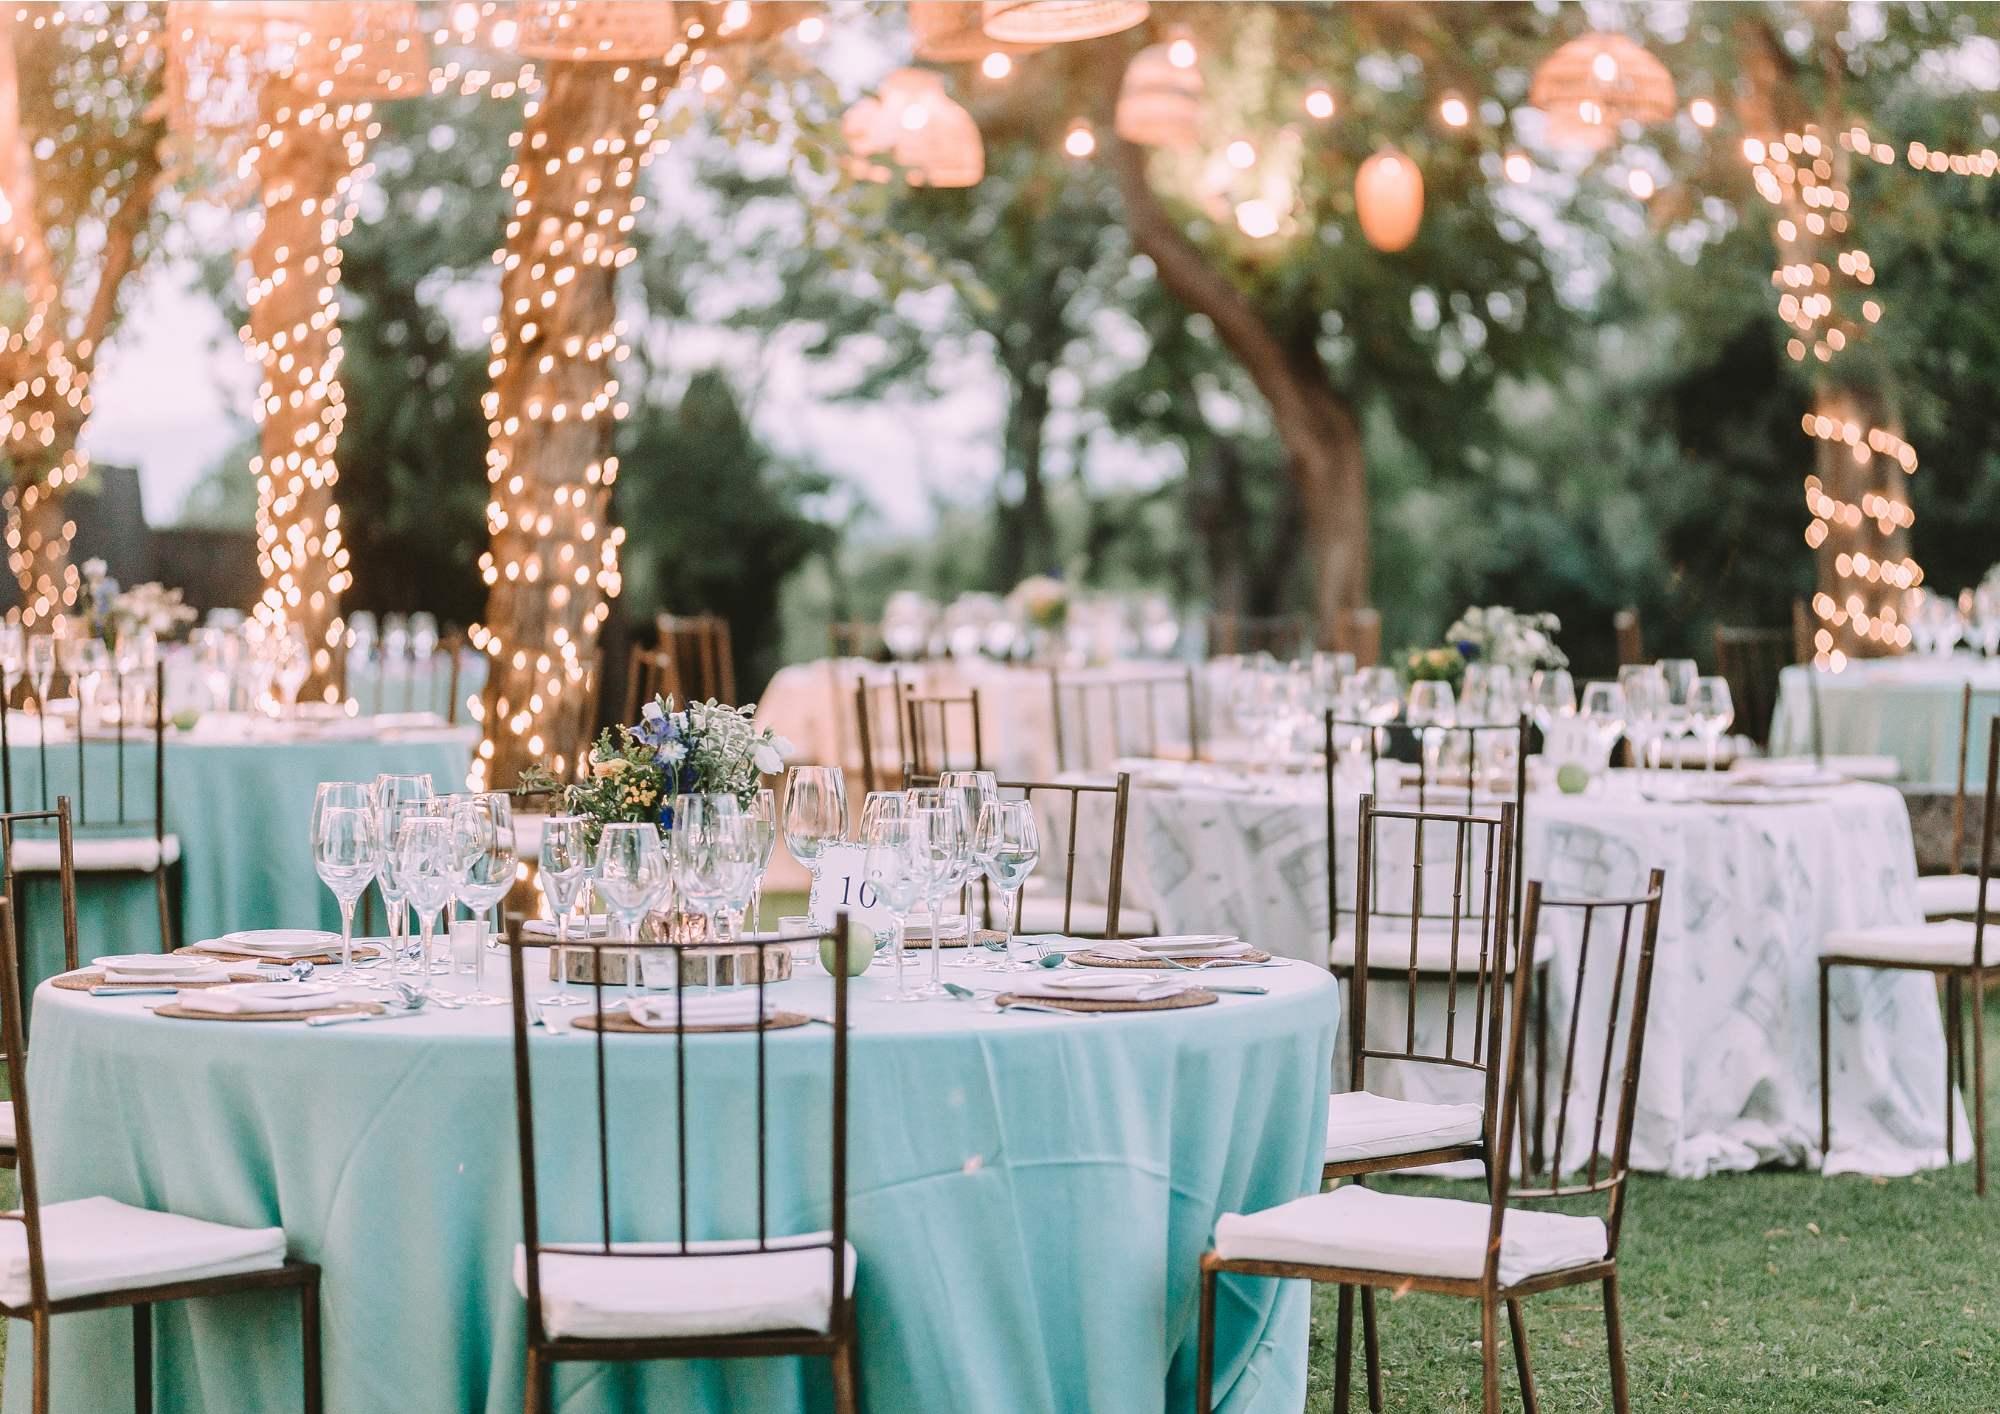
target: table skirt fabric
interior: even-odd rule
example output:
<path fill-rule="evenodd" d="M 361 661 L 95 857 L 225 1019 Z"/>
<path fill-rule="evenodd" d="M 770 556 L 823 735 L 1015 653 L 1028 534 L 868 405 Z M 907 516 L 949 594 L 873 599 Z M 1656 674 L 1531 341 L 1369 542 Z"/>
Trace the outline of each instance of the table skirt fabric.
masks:
<path fill-rule="evenodd" d="M 1945 661 L 1906 659 L 1851 664 L 1841 673 L 1819 672 L 1815 694 L 1810 670 L 1800 665 L 1783 668 L 1770 736 L 1772 756 L 1810 756 L 1815 753 L 1814 704 L 1820 719 L 1819 748 L 1829 755 L 1890 755 L 1900 760 L 1903 780 L 1954 789 L 1958 779 L 1964 687 L 1969 680 L 1974 689 L 1967 766 L 1967 787 L 1976 793 L 1983 787 L 1987 738 L 1992 718 L 2000 711 L 2000 670 L 1973 658 L 1960 657 Z"/>
<path fill-rule="evenodd" d="M 884 981 L 860 979 L 852 1045 L 849 1239 L 856 1248 L 865 1399 L 871 1414 L 1176 1411 L 1192 1406 L 1199 1263 L 1220 1214 L 1269 1208 L 1317 1189 L 1338 997 L 1329 978 L 1302 967 L 1262 972 L 1273 993 L 1187 1011 L 1086 1021 L 979 1013 L 961 1005 L 871 1006 Z M 31 1067 L 41 1181 L 47 1201 L 94 1193 L 221 1222 L 283 1226 L 294 1256 L 323 1264 L 327 1409 L 331 1411 L 519 1410 L 525 1318 L 511 1267 L 521 1234 L 508 1011 L 495 1008 L 336 1028 L 171 1021 L 144 1015 L 138 999 L 104 1000 L 41 987 Z M 183 1303 L 156 1312 L 160 1410 L 219 1414 L 293 1406 L 298 1354 L 296 1301 L 264 1297 Z M 561 1367 L 556 1405 L 568 1414 L 647 1409 L 825 1409 L 831 1400 L 824 1360 Z M 690 1042 L 691 1200 L 701 1238 L 755 1232 L 753 1039 L 727 1035 Z M 674 1237 L 673 1040 L 615 1036 L 608 1046 L 613 1196 L 622 1240 Z M 1292 1414 L 1304 1405 L 1310 1293 L 1304 1284 L 1230 1278 L 1220 1299 L 1218 1408 L 1238 1414 Z M 545 1241 L 590 1240 L 598 1181 L 590 1040 L 536 1033 L 533 1048 Z M 825 1228 L 828 1032 L 811 1027 L 769 1036 L 772 1233 Z M 117 1312 L 57 1319 L 56 1410 L 130 1407 L 129 1318 Z M 12 1327 L 5 1410 L 26 1409 L 29 1340 Z M 781 999 L 825 1014 L 831 985 L 823 977 L 780 984 Z"/>

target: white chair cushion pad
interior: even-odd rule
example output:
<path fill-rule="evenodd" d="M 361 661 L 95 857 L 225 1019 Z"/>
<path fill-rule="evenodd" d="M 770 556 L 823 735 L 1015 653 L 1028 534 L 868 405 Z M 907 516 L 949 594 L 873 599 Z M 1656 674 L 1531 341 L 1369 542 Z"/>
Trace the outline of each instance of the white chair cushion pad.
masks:
<path fill-rule="evenodd" d="M 1415 1153 L 1477 1141 L 1484 1133 L 1484 1108 L 1477 1104 L 1429 1104 L 1392 1099 L 1363 1091 L 1330 1095 L 1324 1163 L 1331 1163 Z"/>
<path fill-rule="evenodd" d="M 1483 1274 L 1492 1211 L 1488 1203 L 1388 1194 L 1349 1184 L 1330 1193 L 1314 1194 L 1253 1215 L 1223 1215 L 1216 1227 L 1216 1252 L 1223 1259 L 1269 1261 L 1473 1280 Z M 1498 1273 L 1502 1285 L 1510 1286 L 1534 1276 L 1589 1264 L 1606 1256 L 1608 1235 L 1601 1219 L 1514 1208 L 1505 1217 Z"/>
<path fill-rule="evenodd" d="M 1051 897 L 1030 897 L 1025 894 L 1019 899 L 1020 917 L 1017 932 L 1034 935 L 1064 933 L 1064 905 L 1060 892 Z M 1098 936 L 1104 933 L 1107 910 L 1103 904 L 1083 902 L 1080 898 L 1071 904 L 1069 933 L 1074 936 Z M 1129 937 L 1143 937 L 1156 935 L 1156 922 L 1150 911 L 1130 906 L 1121 906 L 1118 925 L 1120 934 Z M 996 927 L 1002 922 L 1000 904 L 996 899 L 995 912 Z"/>
<path fill-rule="evenodd" d="M 1924 924 L 1892 925 L 1858 930 L 1830 932 L 1822 937 L 1821 954 L 1903 962 L 1971 966 L 1976 924 L 1963 921 L 1944 921 Z M 2000 961 L 2000 932 L 1988 940 L 1986 952 L 1990 960 Z"/>
<path fill-rule="evenodd" d="M 278 1268 L 284 1264 L 286 1244 L 283 1228 L 248 1229 L 129 1206 L 104 1196 L 43 1205 L 40 1210 L 48 1296 L 54 1301 L 103 1292 Z M 26 1230 L 20 1222 L 0 1221 L 0 1302 L 18 1307 L 32 1300 Z"/>
<path fill-rule="evenodd" d="M 544 1324 L 550 1336 L 611 1339 L 704 1336 L 801 1329 L 825 1333 L 830 1323 L 830 1232 L 775 1239 L 769 1252 L 705 1257 L 663 1257 L 653 1262 L 627 1256 L 594 1255 L 587 1246 L 575 1253 L 544 1251 L 540 1265 Z M 614 1243 L 614 1251 L 628 1253 L 677 1252 L 677 1243 Z M 526 1250 L 517 1244 L 514 1275 L 517 1288 L 526 1296 Z M 852 1295 L 857 1254 L 848 1243 L 845 1270 L 847 1294 Z M 741 1246 L 733 1242 L 692 1242 L 692 1252 Z"/>
<path fill-rule="evenodd" d="M 181 848 L 177 836 L 169 834 L 158 842 L 150 836 L 102 838 L 73 837 L 72 850 L 75 869 L 80 872 L 99 871 L 150 871 L 164 863 L 170 865 L 180 858 Z M 57 872 L 60 867 L 59 843 L 55 839 L 16 839 L 13 854 L 14 868 L 20 872 Z"/>
<path fill-rule="evenodd" d="M 12 1151 L 18 1143 L 13 1103 L 9 1101 L 0 1101 L 0 1149 Z"/>
<path fill-rule="evenodd" d="M 1370 920 L 1369 965 L 1370 973 L 1407 969 L 1410 957 L 1409 918 L 1378 916 Z M 1452 970 L 1452 926 L 1449 920 L 1426 920 L 1418 925 L 1417 961 L 1420 972 L 1442 974 Z M 1458 932 L 1457 972 L 1465 976 L 1479 971 L 1480 937 L 1478 920 L 1462 920 Z M 1343 917 L 1340 936 L 1335 940 L 1330 954 L 1333 967 L 1352 967 L 1356 942 L 1351 917 Z M 1537 940 L 1536 965 L 1542 965 L 1552 954 L 1552 945 L 1546 932 Z M 1487 964 L 1490 971 L 1498 944 L 1489 936 Z"/>
<path fill-rule="evenodd" d="M 1979 905 L 1979 890 L 1977 874 L 1955 874 L 1920 877 L 1917 881 L 1917 900 L 1926 918 L 1941 918 L 1974 915 Z M 1989 907 L 2000 914 L 2000 895 L 1993 895 L 1989 884 L 1988 897 Z"/>

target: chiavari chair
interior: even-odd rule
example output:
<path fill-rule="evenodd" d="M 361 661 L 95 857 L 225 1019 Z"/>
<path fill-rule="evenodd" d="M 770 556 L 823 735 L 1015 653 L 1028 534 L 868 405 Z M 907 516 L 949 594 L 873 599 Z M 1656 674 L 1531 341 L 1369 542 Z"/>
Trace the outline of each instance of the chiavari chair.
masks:
<path fill-rule="evenodd" d="M 636 647 L 630 653 L 624 712 L 620 721 L 637 724 L 642 707 L 656 699 L 670 697 L 682 702 L 687 700 L 678 668 L 678 662 L 670 646 L 650 650 Z"/>
<path fill-rule="evenodd" d="M 920 777 L 933 780 L 943 772 L 955 769 L 985 770 L 980 695 L 977 689 L 969 689 L 965 696 L 929 695 L 906 691 L 902 702 L 908 721 L 902 774 L 907 784 Z M 951 726 L 954 710 L 958 708 L 963 726 L 957 737 L 958 753 L 954 753 Z M 969 766 L 963 757 L 963 748 L 969 743 L 971 750 Z"/>
<path fill-rule="evenodd" d="M 1209 1414 L 1215 1380 L 1214 1334 L 1218 1279 L 1222 1276 L 1305 1280 L 1341 1286 L 1333 1395 L 1336 1414 L 1347 1414 L 1352 1353 L 1352 1290 L 1382 1287 L 1465 1297 L 1481 1304 L 1482 1408 L 1489 1414 L 1501 1410 L 1499 1310 L 1506 1308 L 1523 1405 L 1538 1408 L 1521 1302 L 1528 1295 L 1601 1282 L 1613 1409 L 1630 1410 L 1618 1299 L 1618 1246 L 1626 1202 L 1631 1135 L 1637 1104 L 1665 874 L 1654 869 L 1641 897 L 1595 900 L 1545 900 L 1539 881 L 1526 888 L 1521 949 L 1533 952 L 1547 913 L 1572 916 L 1577 943 L 1575 1018 L 1564 1047 L 1552 1166 L 1545 1180 L 1532 1187 L 1525 1051 L 1530 969 L 1516 966 L 1509 979 L 1505 1038 L 1488 1073 L 1482 1133 L 1489 1166 L 1486 1202 L 1380 1193 L 1357 1182 L 1254 1214 L 1221 1217 L 1213 1249 L 1201 1258 L 1196 1410 Z M 1606 1204 L 1602 1218 L 1517 1208 L 1512 1205 L 1601 1196 Z M 1603 1029 L 1581 1025 L 1586 995 L 1602 1000 Z M 1371 1408 L 1381 1408 L 1380 1389 L 1371 1382 Z M 1616 1110 L 1606 1113 L 1615 1087 Z"/>
<path fill-rule="evenodd" d="M 866 621 L 833 621 L 828 624 L 829 655 L 835 658 L 860 658 L 873 660 L 882 648 L 879 625 Z"/>
<path fill-rule="evenodd" d="M 1062 851 L 1064 866 L 1061 898 L 1054 897 L 1051 885 L 1022 891 L 1018 899 L 1017 932 L 1107 939 L 1154 934 L 1154 920 L 1144 911 L 1125 904 L 1122 899 L 1130 796 L 1130 774 L 1120 771 L 1112 781 L 1075 782 L 999 781 L 1001 792 L 1016 792 L 1031 803 L 1040 797 L 1044 808 L 1037 810 L 1038 820 L 1058 827 L 1056 840 L 1044 839 L 1042 856 L 1047 861 L 1054 847 Z M 1105 837 L 1106 880 L 1101 902 L 1078 897 L 1079 859 L 1096 857 L 1080 855 L 1079 844 L 1084 828 L 1095 828 L 1105 805 L 1111 810 Z M 1037 874 L 1036 884 L 1048 876 Z"/>
<path fill-rule="evenodd" d="M 1637 607 L 1626 607 L 1615 612 L 1613 616 L 1613 628 L 1619 666 L 1639 665 L 1650 661 L 1645 654 L 1642 625 Z"/>
<path fill-rule="evenodd" d="M 1303 617 L 1295 614 L 1264 617 L 1255 617 L 1219 612 L 1208 617 L 1208 650 L 1212 657 L 1265 652 L 1282 661 L 1288 661 L 1297 656 L 1308 642 L 1307 626 Z"/>
<path fill-rule="evenodd" d="M 685 694 L 691 701 L 715 700 L 726 705 L 736 705 L 736 691 L 731 633 L 727 619 L 707 613 L 693 616 L 657 615 L 658 647 L 675 653 Z"/>
<path fill-rule="evenodd" d="M 642 1201 L 613 1202 L 611 1102 L 606 1079 L 607 1020 L 601 958 L 593 958 L 596 1153 L 599 1171 L 589 1240 L 545 1241 L 537 1156 L 527 993 L 521 945 L 510 948 L 517 1125 L 524 1237 L 516 1251 L 515 1280 L 526 1304 L 526 1409 L 546 1413 L 552 1402 L 553 1369 L 558 1363 L 825 1356 L 830 1360 L 836 1414 L 855 1414 L 859 1406 L 859 1340 L 853 1296 L 856 1257 L 847 1239 L 848 981 L 845 968 L 834 968 L 829 1078 L 831 1149 L 828 1168 L 828 1228 L 811 1233 L 773 1235 L 769 1215 L 769 1032 L 794 1023 L 766 1007 L 764 968 L 756 968 L 753 1023 L 736 1029 L 754 1032 L 754 1049 L 743 1062 L 754 1071 L 754 1106 L 728 1100 L 690 1124 L 688 1072 L 690 1036 L 711 1028 L 686 1019 L 679 1007 L 696 964 L 684 943 L 618 941 L 608 946 L 666 956 L 675 979 L 665 1019 L 646 1044 L 671 1043 L 674 1049 L 673 1143 L 677 1164 Z M 692 1173 L 690 1133 L 700 1142 L 717 1140 L 732 1121 L 744 1123 L 746 1109 L 755 1115 L 755 1235 L 710 1241 L 691 1238 L 690 1190 L 709 1176 Z M 615 1210 L 674 1213 L 676 1237 L 663 1242 L 617 1239 Z M 838 957 L 846 955 L 848 922 L 843 912 L 831 932 Z M 632 1124 L 652 1132 L 661 1122 L 651 1109 L 632 1113 Z M 725 1136 L 716 1151 L 742 1156 L 745 1147 Z M 753 1176 L 734 1172 L 725 1177 L 747 1189 Z M 574 942 L 601 955 L 607 943 Z"/>
<path fill-rule="evenodd" d="M 1107 768 L 1113 760 L 1125 756 L 1163 757 L 1159 696 L 1163 693 L 1184 701 L 1187 724 L 1185 750 L 1188 761 L 1200 760 L 1195 674 L 1191 666 L 1177 672 L 1167 671 L 1140 677 L 1097 671 L 1070 673 L 1051 668 L 1051 696 L 1058 771 Z M 1165 755 L 1177 755 L 1183 746 L 1168 733 Z M 1136 726 L 1140 734 L 1136 736 L 1127 728 Z M 1108 724 L 1108 737 L 1100 728 Z"/>
<path fill-rule="evenodd" d="M 173 950 L 179 931 L 177 899 L 182 847 L 177 835 L 165 829 L 165 663 L 158 663 L 134 676 L 106 670 L 118 706 L 117 719 L 106 738 L 105 728 L 85 729 L 85 704 L 78 702 L 75 749 L 77 782 L 68 826 L 71 844 L 37 833 L 12 840 L 8 865 L 9 877 L 62 875 L 71 870 L 97 880 L 149 878 L 155 886 L 162 952 Z M 38 730 L 37 760 L 40 813 L 52 819 L 46 733 Z M 91 789 L 93 747 L 110 749 L 112 786 L 104 790 L 101 764 L 98 771 L 99 789 Z M 14 813 L 12 761 L 0 783 L 6 814 Z M 25 937 L 28 931 L 24 896 L 10 890 L 17 921 Z M 127 719 L 142 717 L 136 728 Z M 74 880 L 64 886 L 74 894 Z"/>
<path fill-rule="evenodd" d="M 896 743 L 896 759 L 899 766 L 909 760 L 908 721 L 903 705 L 910 688 L 903 682 L 900 669 L 891 669 L 888 681 L 872 680 L 865 672 L 857 678 L 855 689 L 855 707 L 858 742 L 864 789 L 871 792 L 883 788 L 877 782 L 895 779 L 886 769 L 878 770 L 876 759 L 878 744 L 886 750 L 888 734 L 881 729 L 885 711 Z"/>
<path fill-rule="evenodd" d="M 1767 746 L 1780 687 L 1781 671 L 1792 655 L 1794 634 L 1784 629 L 1732 627 L 1717 625 L 1714 629 L 1716 672 L 1728 682 L 1735 713 L 1732 731 L 1755 741 L 1759 746 Z"/>
<path fill-rule="evenodd" d="M 70 798 L 59 796 L 55 810 L 0 814 L 0 872 L 6 876 L 6 901 L 17 900 L 21 892 L 16 879 L 6 864 L 15 853 L 15 831 L 19 826 L 55 827 L 63 930 L 63 972 L 73 972 L 80 967 L 74 862 L 71 852 Z M 17 1134 L 12 1101 L 0 1101 L 0 1168 L 15 1168 L 17 1157 Z M 17 968 L 18 1002 L 24 1016 L 28 1014 L 34 978 L 24 950 L 21 965 Z M 22 915 L 17 907 L 11 915 L 15 921 Z"/>
<path fill-rule="evenodd" d="M 1965 1091 L 1969 1071 L 1971 1095 L 1965 1097 L 1974 1133 L 1976 1192 L 1983 1197 L 1986 1187 L 1985 1075 L 1983 1010 L 1987 965 L 1984 959 L 1984 933 L 1988 922 L 1987 885 L 1992 871 L 1996 824 L 2000 817 L 2000 717 L 1990 724 L 1978 870 L 1973 882 L 1973 918 L 1828 932 L 1820 948 L 1818 1008 L 1820 1050 L 1821 1154 L 1830 1150 L 1831 1132 L 1829 1021 L 1831 972 L 1834 968 L 1924 971 L 1942 981 L 1946 1014 L 1945 1145 L 1948 1162 L 1955 1162 L 1955 1123 L 1951 1096 Z M 1967 1007 L 1971 1012 L 1971 1042 L 1968 1048 L 1964 1032 Z"/>
<path fill-rule="evenodd" d="M 2000 693 L 1990 689 L 1977 692 L 1969 682 L 1962 689 L 1959 754 L 1955 788 L 1952 803 L 1952 851 L 1949 871 L 1945 874 L 1920 877 L 1917 882 L 1917 899 L 1927 921 L 1972 919 L 1979 908 L 1980 892 L 1976 879 L 1964 871 L 1968 802 L 1969 745 L 1973 737 L 1973 708 L 1976 697 L 2000 710 Z M 1989 726 L 1999 713 L 1987 718 Z"/>
<path fill-rule="evenodd" d="M 318 1266 L 289 1258 L 283 1228 L 251 1229 L 132 1206 L 99 1195 L 44 1205 L 40 1198 L 34 1147 L 18 944 L 9 901 L 0 899 L 0 1034 L 12 1098 L 19 1207 L 0 1215 L 0 1315 L 28 1323 L 32 1333 L 31 1414 L 46 1414 L 50 1407 L 53 1316 L 128 1307 L 132 1311 L 134 1402 L 136 1414 L 147 1414 L 153 1407 L 152 1307 L 162 1303 L 296 1288 L 301 1302 L 303 1407 L 310 1414 L 322 1409 Z"/>

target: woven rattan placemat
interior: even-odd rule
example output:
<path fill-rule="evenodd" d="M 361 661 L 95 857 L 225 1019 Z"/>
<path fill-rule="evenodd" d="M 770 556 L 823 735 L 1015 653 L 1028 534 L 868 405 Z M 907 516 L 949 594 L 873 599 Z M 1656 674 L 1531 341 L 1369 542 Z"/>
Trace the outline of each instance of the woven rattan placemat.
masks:
<path fill-rule="evenodd" d="M 337 965 L 341 960 L 337 952 L 309 955 L 302 958 L 281 958 L 231 951 L 217 947 L 201 946 L 187 946 L 175 949 L 175 954 L 211 958 L 226 962 L 249 962 L 284 967 L 295 961 L 303 960 L 317 965 Z M 352 950 L 356 962 L 380 957 L 383 953 L 376 946 L 356 944 Z"/>
<path fill-rule="evenodd" d="M 301 1021 L 312 1017 L 363 1013 L 380 1014 L 386 1011 L 385 1007 L 372 1003 L 345 1003 L 322 1009 L 283 1012 L 263 1012 L 221 1013 L 187 1010 L 174 1003 L 167 1003 L 152 1009 L 154 1015 L 179 1019 L 234 1022 L 280 1022 Z"/>
<path fill-rule="evenodd" d="M 257 982 L 270 980 L 258 973 L 231 973 L 228 982 L 202 981 L 182 982 L 167 976 L 156 981 L 107 983 L 104 970 L 87 970 L 61 975 L 51 979 L 53 985 L 60 989 L 86 992 L 95 987 L 103 986 L 115 988 L 157 988 L 171 985 L 177 988 L 198 989 L 244 982 Z"/>
<path fill-rule="evenodd" d="M 1086 949 L 1069 953 L 1069 960 L 1079 965 L 1108 968 L 1171 969 L 1171 964 L 1159 959 L 1128 959 L 1104 956 Z M 1269 961 L 1271 955 L 1260 950 L 1218 958 L 1211 954 L 1175 955 L 1173 961 L 1185 964 L 1211 962 L 1217 967 L 1252 965 Z"/>
<path fill-rule="evenodd" d="M 605 1032 L 662 1036 L 672 1036 L 677 1033 L 670 1027 L 647 1026 L 635 1020 L 623 1011 L 581 1015 L 570 1020 L 572 1027 L 584 1030 L 597 1030 L 601 1019 Z M 755 1022 L 726 1025 L 688 1025 L 682 1028 L 685 1034 L 752 1032 L 757 1030 Z M 764 1030 L 792 1029 L 808 1024 L 811 1018 L 800 1014 L 777 1012 L 765 1022 Z"/>
<path fill-rule="evenodd" d="M 1077 1012 L 1130 1012 L 1171 1010 L 1210 1005 L 1220 1000 L 1218 994 L 1199 988 L 1193 988 L 1170 996 L 1146 1001 L 1104 1000 L 1085 998 L 1059 998 L 1038 995 L 1027 997 L 1006 993 L 996 997 L 996 1003 L 1003 1008 L 1019 1002 Z"/>

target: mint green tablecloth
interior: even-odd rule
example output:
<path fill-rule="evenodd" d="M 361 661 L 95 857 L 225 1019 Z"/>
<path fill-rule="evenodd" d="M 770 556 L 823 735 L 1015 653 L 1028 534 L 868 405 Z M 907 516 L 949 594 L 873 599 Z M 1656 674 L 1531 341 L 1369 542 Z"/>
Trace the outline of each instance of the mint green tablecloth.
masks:
<path fill-rule="evenodd" d="M 1965 683 L 1973 686 L 1967 769 L 1968 787 L 1977 793 L 1984 779 L 1986 742 L 1992 718 L 2000 711 L 2000 666 L 1961 655 L 1945 661 L 1905 659 L 1876 663 L 1851 663 L 1842 673 L 1819 672 L 1817 698 L 1823 752 L 1829 755 L 1890 755 L 1901 760 L 1903 780 L 1952 788 L 1957 784 Z M 1784 667 L 1770 734 L 1772 756 L 1811 756 L 1815 751 L 1813 724 L 1814 696 L 1807 667 Z"/>
<path fill-rule="evenodd" d="M 439 791 L 456 789 L 467 773 L 473 737 L 470 728 L 344 740 L 216 744 L 168 741 L 165 751 L 166 826 L 182 847 L 182 930 L 187 941 L 200 941 L 240 927 L 339 926 L 338 905 L 316 875 L 309 848 L 309 820 L 317 784 L 333 780 L 373 780 L 378 773 L 430 772 Z M 86 874 L 79 879 L 79 935 L 83 959 L 109 951 L 156 950 L 160 944 L 155 888 L 149 879 L 94 879 Z M 35 981 L 62 969 L 59 891 L 51 879 L 27 882 L 28 968 Z M 83 816 L 92 827 L 117 820 L 119 773 L 114 745 L 89 742 L 84 772 L 90 789 Z M 151 820 L 153 748 L 145 742 L 126 745 L 125 775 L 128 810 Z M 13 746 L 13 799 L 17 810 L 41 809 L 40 754 L 34 746 Z M 79 770 L 74 742 L 48 747 L 48 801 L 76 791 Z"/>
<path fill-rule="evenodd" d="M 1326 973 L 1300 964 L 1245 973 L 1273 991 L 1194 1010 L 1087 1020 L 981 1013 L 960 1002 L 882 1005 L 880 971 L 857 982 L 852 1058 L 850 1238 L 857 1250 L 864 1398 L 869 1414 L 1155 1414 L 1192 1408 L 1200 1256 L 1220 1213 L 1264 1208 L 1317 1189 L 1338 1000 Z M 330 1028 L 155 1019 L 137 998 L 101 999 L 41 987 L 29 1078 L 44 1200 L 97 1195 L 239 1225 L 284 1225 L 293 1254 L 323 1264 L 326 1407 L 337 1414 L 520 1409 L 525 1316 L 510 1271 L 521 1228 L 508 1011 L 500 1007 Z M 165 1307 L 155 1317 L 161 1410 L 228 1414 L 297 1408 L 297 1303 L 263 1296 Z M 562 1368 L 556 1407 L 584 1411 L 827 1409 L 824 1360 Z M 753 1042 L 733 1035 L 689 1044 L 696 1237 L 754 1233 Z M 613 1196 L 623 1239 L 674 1236 L 672 1039 L 611 1037 Z M 1220 1304 L 1218 1408 L 1234 1414 L 1293 1414 L 1304 1406 L 1309 1294 L 1305 1284 L 1226 1279 Z M 772 1230 L 803 1231 L 825 1226 L 828 1031 L 814 1026 L 769 1037 Z M 589 1038 L 534 1035 L 545 1238 L 589 1239 L 598 1175 Z M 54 1407 L 67 1412 L 130 1408 L 130 1318 L 120 1312 L 57 1318 Z M 19 1322 L 9 1329 L 5 1410 L 27 1408 L 30 1336 Z M 825 1014 L 831 987 L 823 976 L 780 985 L 780 1001 Z"/>

